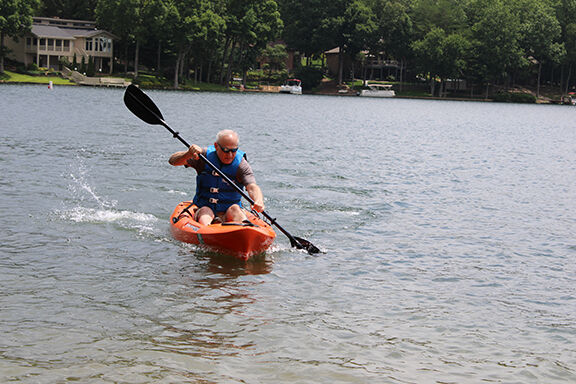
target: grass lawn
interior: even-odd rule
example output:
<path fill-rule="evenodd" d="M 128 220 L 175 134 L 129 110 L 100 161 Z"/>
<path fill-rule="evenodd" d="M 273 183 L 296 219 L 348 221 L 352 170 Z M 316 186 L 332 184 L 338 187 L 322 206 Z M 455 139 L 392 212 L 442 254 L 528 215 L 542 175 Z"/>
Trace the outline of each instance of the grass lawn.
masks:
<path fill-rule="evenodd" d="M 57 76 L 33 76 L 15 73 L 9 71 L 5 71 L 5 75 L 0 78 L 3 81 L 9 83 L 27 83 L 48 84 L 51 80 L 54 85 L 74 85 L 75 83 L 67 79 L 62 78 Z"/>
<path fill-rule="evenodd" d="M 137 83 L 144 89 L 151 88 L 167 88 L 169 89 L 173 87 L 173 79 L 159 78 L 152 74 L 141 72 L 139 74 Z M 212 91 L 216 92 L 229 91 L 227 87 L 221 85 L 209 83 L 197 82 L 190 80 L 184 80 L 184 84 L 179 85 L 179 90 L 206 91 Z"/>

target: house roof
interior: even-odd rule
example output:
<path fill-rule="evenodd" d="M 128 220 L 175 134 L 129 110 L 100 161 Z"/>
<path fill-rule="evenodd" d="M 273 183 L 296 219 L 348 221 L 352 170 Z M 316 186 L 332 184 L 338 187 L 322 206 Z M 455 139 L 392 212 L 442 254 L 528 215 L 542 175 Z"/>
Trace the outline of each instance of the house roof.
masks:
<path fill-rule="evenodd" d="M 106 35 L 112 38 L 116 38 L 114 35 L 106 31 L 94 29 L 81 29 L 62 27 L 50 25 L 33 24 L 31 30 L 32 34 L 39 38 L 51 38 L 67 40 L 73 40 L 79 37 L 92 37 L 98 35 Z"/>

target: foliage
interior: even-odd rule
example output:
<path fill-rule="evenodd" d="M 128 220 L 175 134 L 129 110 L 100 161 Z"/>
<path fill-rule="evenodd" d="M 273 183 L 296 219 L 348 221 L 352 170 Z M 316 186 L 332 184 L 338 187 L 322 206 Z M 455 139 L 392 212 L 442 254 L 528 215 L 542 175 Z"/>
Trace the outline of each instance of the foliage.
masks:
<path fill-rule="evenodd" d="M 302 67 L 295 71 L 295 77 L 302 81 L 302 88 L 305 90 L 309 90 L 315 88 L 319 86 L 323 78 L 323 72 L 321 69 L 312 67 Z"/>
<path fill-rule="evenodd" d="M 86 20 L 95 20 L 95 10 L 98 0 L 41 0 L 39 8 L 37 12 L 37 16 L 54 17 L 58 17 L 67 19 Z"/>
<path fill-rule="evenodd" d="M 420 61 L 421 69 L 434 75 L 438 75 L 443 79 L 460 77 L 465 67 L 465 58 L 470 45 L 466 38 L 459 33 L 455 33 L 447 35 L 443 29 L 435 28 L 426 34 L 423 40 L 420 40 L 413 43 L 413 48 L 416 56 Z"/>
<path fill-rule="evenodd" d="M 503 102 L 526 103 L 535 103 L 537 98 L 533 95 L 528 93 L 514 92 L 499 92 L 493 97 L 494 101 L 499 102 Z"/>
<path fill-rule="evenodd" d="M 283 39 L 287 44 L 289 48 L 299 51 L 310 57 L 321 52 L 332 48 L 331 42 L 326 41 L 326 37 L 322 28 L 322 23 L 326 16 L 327 7 L 325 1 L 321 0 L 284 0 L 279 2 L 281 15 L 285 25 L 283 35 Z"/>
<path fill-rule="evenodd" d="M 286 46 L 282 44 L 270 45 L 269 43 L 262 53 L 262 57 L 266 60 L 269 65 L 269 69 L 280 70 L 285 69 L 286 65 L 286 59 L 288 58 L 288 54 L 286 51 Z"/>
<path fill-rule="evenodd" d="M 89 56 L 87 65 L 86 70 L 86 75 L 92 77 L 95 75 L 95 66 L 94 61 L 92 56 Z"/>
<path fill-rule="evenodd" d="M 0 0 L 0 73 L 4 72 L 4 58 L 8 53 L 5 47 L 4 38 L 7 36 L 20 36 L 29 31 L 32 24 L 32 15 L 34 7 L 37 5 L 37 0 Z"/>
<path fill-rule="evenodd" d="M 247 71 L 246 76 L 247 82 L 257 83 L 259 84 L 264 83 L 271 84 L 275 84 L 279 85 L 287 79 L 289 75 L 287 70 L 283 70 L 271 71 L 259 70 Z"/>

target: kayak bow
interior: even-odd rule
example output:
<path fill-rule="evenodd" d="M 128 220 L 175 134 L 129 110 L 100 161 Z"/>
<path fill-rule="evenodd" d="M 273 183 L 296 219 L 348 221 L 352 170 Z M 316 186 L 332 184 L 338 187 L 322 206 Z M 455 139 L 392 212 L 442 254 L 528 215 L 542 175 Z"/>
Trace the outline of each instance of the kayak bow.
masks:
<path fill-rule="evenodd" d="M 190 211 L 185 210 L 192 202 L 182 202 L 176 207 L 171 216 L 171 234 L 177 240 L 206 247 L 242 260 L 246 260 L 255 255 L 265 252 L 273 242 L 276 236 L 271 226 L 250 212 L 246 212 L 249 220 L 241 223 L 218 223 L 207 225 L 203 225 L 194 220 L 190 214 L 197 207 L 191 206 Z"/>

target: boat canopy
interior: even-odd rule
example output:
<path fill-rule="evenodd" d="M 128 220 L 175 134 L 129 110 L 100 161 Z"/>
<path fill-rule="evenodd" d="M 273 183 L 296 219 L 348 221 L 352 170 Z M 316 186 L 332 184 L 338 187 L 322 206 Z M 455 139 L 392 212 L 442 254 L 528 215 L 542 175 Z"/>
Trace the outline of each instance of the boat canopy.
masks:
<path fill-rule="evenodd" d="M 390 89 L 394 86 L 390 84 L 369 84 L 367 86 L 369 87 L 380 88 Z"/>

